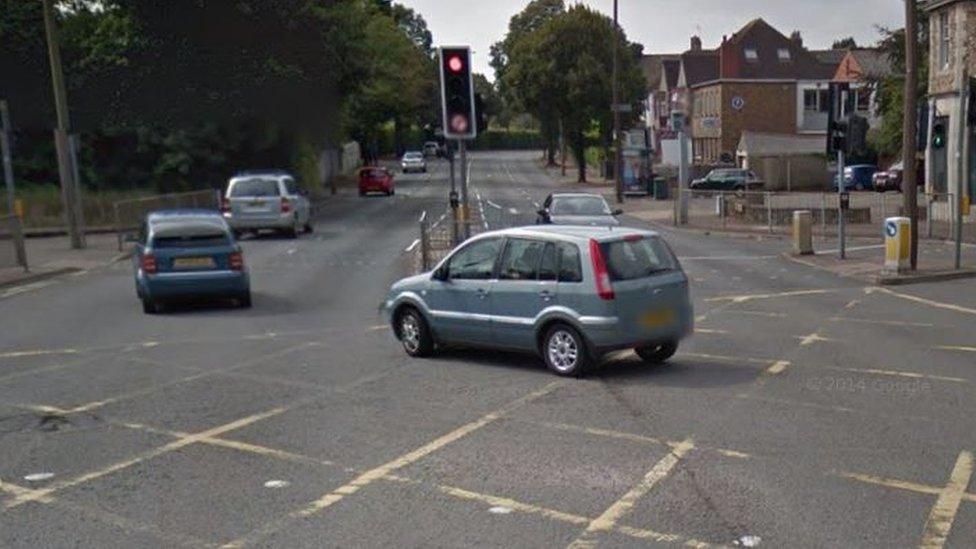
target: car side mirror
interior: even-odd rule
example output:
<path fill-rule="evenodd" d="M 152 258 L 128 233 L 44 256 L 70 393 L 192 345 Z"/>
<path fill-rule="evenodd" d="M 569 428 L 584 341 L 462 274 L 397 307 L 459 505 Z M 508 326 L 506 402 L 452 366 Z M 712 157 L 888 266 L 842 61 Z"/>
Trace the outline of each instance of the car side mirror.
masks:
<path fill-rule="evenodd" d="M 432 275 L 432 279 L 444 282 L 448 281 L 449 277 L 448 269 L 445 267 L 441 267 L 434 271 Z"/>
<path fill-rule="evenodd" d="M 537 214 L 542 217 L 547 217 L 548 213 L 548 210 L 544 209 L 539 209 L 538 211 L 537 209 Z"/>
<path fill-rule="evenodd" d="M 622 209 L 614 209 L 612 213 L 613 216 L 618 216 L 623 214 L 624 213 Z"/>

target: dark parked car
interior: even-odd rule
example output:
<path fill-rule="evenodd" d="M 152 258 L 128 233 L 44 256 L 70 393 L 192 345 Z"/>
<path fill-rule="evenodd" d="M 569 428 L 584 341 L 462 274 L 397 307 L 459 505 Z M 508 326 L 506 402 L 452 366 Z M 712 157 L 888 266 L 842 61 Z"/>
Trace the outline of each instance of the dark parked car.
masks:
<path fill-rule="evenodd" d="M 870 164 L 859 164 L 845 167 L 844 172 L 844 190 L 869 190 L 873 189 L 873 177 L 877 170 L 877 166 Z M 836 192 L 838 186 L 835 178 L 833 189 Z"/>
<path fill-rule="evenodd" d="M 892 191 L 901 192 L 902 188 L 903 180 L 904 165 L 902 161 L 898 161 L 886 170 L 876 172 L 873 176 L 873 186 L 875 191 L 880 192 Z M 920 191 L 924 189 L 925 174 L 923 161 L 919 160 L 916 165 L 916 181 L 918 182 Z"/>
<path fill-rule="evenodd" d="M 763 186 L 763 182 L 751 170 L 741 169 L 713 169 L 706 177 L 694 180 L 691 184 L 691 190 L 698 190 L 741 191 L 758 189 Z"/>
<path fill-rule="evenodd" d="M 538 213 L 537 224 L 575 225 L 594 226 L 618 226 L 619 222 L 615 217 L 621 214 L 622 210 L 612 210 L 602 195 L 582 193 L 553 193 L 547 197 Z"/>

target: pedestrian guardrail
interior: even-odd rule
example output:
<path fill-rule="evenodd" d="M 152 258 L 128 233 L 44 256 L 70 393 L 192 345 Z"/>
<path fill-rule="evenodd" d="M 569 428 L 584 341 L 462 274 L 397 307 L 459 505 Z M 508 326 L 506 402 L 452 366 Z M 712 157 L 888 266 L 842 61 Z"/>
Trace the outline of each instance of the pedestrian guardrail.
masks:
<path fill-rule="evenodd" d="M 148 214 L 155 211 L 170 209 L 190 208 L 219 209 L 220 203 L 220 192 L 216 190 L 204 190 L 191 192 L 163 194 L 147 197 L 113 202 L 114 224 L 117 237 L 119 251 L 123 249 L 124 238 L 126 234 L 136 230 Z"/>
<path fill-rule="evenodd" d="M 837 236 L 840 199 L 837 192 L 734 191 L 698 190 L 679 190 L 679 197 L 675 200 L 673 220 L 677 223 L 682 198 L 688 202 L 688 225 L 701 228 L 714 229 L 764 231 L 773 234 L 787 234 L 791 231 L 793 212 L 803 210 L 811 212 L 814 233 L 823 238 Z M 848 234 L 852 236 L 883 238 L 884 220 L 889 217 L 906 215 L 903 194 L 895 192 L 852 191 L 848 195 L 848 204 L 843 214 Z M 953 234 L 956 202 L 953 195 L 944 193 L 931 194 L 919 193 L 919 234 L 927 238 L 950 239 Z"/>
<path fill-rule="evenodd" d="M 0 268 L 13 268 L 20 267 L 27 271 L 28 266 L 25 242 L 20 220 L 17 216 L 11 215 L 0 215 Z"/>

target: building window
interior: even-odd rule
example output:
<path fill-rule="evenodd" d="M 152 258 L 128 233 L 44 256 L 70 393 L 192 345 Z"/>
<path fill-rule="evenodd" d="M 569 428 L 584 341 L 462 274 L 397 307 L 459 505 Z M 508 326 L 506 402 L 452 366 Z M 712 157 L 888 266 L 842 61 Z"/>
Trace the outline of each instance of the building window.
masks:
<path fill-rule="evenodd" d="M 819 90 L 813 89 L 806 89 L 804 92 L 804 111 L 813 112 L 819 111 Z"/>
<path fill-rule="evenodd" d="M 744 49 L 745 60 L 749 61 L 758 61 L 758 50 L 754 47 L 748 47 Z"/>
<path fill-rule="evenodd" d="M 780 61 L 788 61 L 791 59 L 791 55 L 789 49 L 783 48 L 779 48 L 777 51 L 778 57 Z"/>
<path fill-rule="evenodd" d="M 871 107 L 872 89 L 867 86 L 866 86 L 855 89 L 855 102 L 856 100 L 855 108 L 856 112 L 863 114 L 870 113 Z"/>
<path fill-rule="evenodd" d="M 944 69 L 949 68 L 951 40 L 949 14 L 946 10 L 939 14 L 939 26 L 940 32 L 939 37 L 940 41 L 939 46 L 939 64 Z"/>

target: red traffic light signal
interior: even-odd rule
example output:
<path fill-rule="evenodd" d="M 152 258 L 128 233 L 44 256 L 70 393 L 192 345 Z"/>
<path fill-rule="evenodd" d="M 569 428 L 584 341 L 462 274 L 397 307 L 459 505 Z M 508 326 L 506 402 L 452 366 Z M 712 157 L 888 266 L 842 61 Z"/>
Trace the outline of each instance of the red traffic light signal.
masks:
<path fill-rule="evenodd" d="M 464 62 L 459 55 L 451 55 L 447 62 L 447 66 L 449 70 L 453 73 L 459 73 L 463 70 L 464 66 Z"/>

